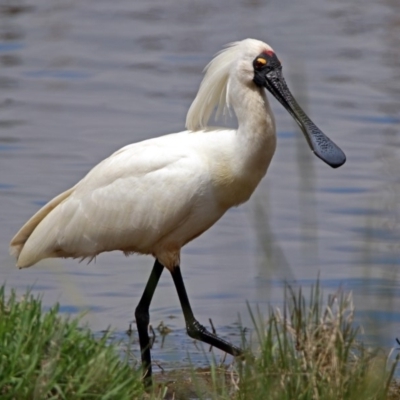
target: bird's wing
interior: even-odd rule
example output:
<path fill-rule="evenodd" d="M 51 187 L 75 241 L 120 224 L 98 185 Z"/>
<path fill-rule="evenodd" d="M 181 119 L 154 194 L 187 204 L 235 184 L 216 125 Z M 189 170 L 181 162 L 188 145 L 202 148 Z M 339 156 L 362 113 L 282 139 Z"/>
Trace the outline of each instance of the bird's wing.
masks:
<path fill-rule="evenodd" d="M 23 246 L 18 262 L 19 266 L 28 266 L 43 258 L 55 256 L 82 257 L 91 257 L 101 252 L 119 249 L 127 251 L 149 252 L 150 247 L 185 220 L 202 197 L 210 194 L 207 185 L 207 168 L 198 153 L 185 143 L 185 138 L 175 138 L 171 134 L 168 140 L 163 137 L 127 146 L 112 155 L 93 168 L 74 188 L 64 200 L 42 219 Z"/>
<path fill-rule="evenodd" d="M 18 259 L 21 251 L 25 243 L 28 239 L 37 226 L 50 212 L 67 198 L 70 196 L 74 189 L 74 186 L 54 198 L 49 202 L 45 205 L 26 222 L 13 238 L 10 243 L 10 254 L 14 256 Z"/>

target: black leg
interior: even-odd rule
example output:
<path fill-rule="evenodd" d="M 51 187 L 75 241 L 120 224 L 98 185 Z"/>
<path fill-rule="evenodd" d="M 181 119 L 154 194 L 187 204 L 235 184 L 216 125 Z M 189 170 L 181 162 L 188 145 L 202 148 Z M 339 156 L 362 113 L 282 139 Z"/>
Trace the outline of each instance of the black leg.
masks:
<path fill-rule="evenodd" d="M 216 347 L 234 356 L 242 355 L 243 351 L 239 348 L 220 338 L 216 335 L 207 331 L 205 327 L 200 324 L 195 318 L 192 311 L 187 294 L 182 277 L 180 267 L 176 266 L 171 273 L 179 297 L 185 320 L 188 335 L 193 338 L 199 340 Z"/>
<path fill-rule="evenodd" d="M 142 365 L 145 372 L 144 381 L 145 386 L 151 385 L 151 380 L 152 370 L 151 363 L 150 342 L 148 333 L 149 317 L 149 307 L 160 277 L 164 267 L 156 258 L 156 260 L 142 296 L 135 311 L 135 315 L 139 338 L 141 353 Z"/>

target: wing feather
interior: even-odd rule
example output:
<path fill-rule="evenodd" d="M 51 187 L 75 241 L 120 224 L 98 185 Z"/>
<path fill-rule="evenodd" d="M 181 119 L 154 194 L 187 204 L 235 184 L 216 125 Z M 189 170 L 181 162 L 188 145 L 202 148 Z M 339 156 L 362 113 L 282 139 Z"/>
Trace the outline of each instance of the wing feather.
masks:
<path fill-rule="evenodd" d="M 192 151 L 186 146 L 182 146 L 179 140 L 170 135 L 167 142 L 164 137 L 126 146 L 98 164 L 75 186 L 52 200 L 28 221 L 11 242 L 11 250 L 18 259 L 18 266 L 25 267 L 32 265 L 41 259 L 49 257 L 92 257 L 104 251 L 119 250 L 130 252 L 150 253 L 152 246 L 190 214 L 208 181 L 205 176 L 207 170 L 197 152 Z"/>

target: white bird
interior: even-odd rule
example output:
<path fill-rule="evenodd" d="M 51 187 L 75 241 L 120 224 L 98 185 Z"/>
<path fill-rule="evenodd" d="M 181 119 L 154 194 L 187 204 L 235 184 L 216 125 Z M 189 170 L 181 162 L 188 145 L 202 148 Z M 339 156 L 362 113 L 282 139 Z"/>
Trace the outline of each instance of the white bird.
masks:
<path fill-rule="evenodd" d="M 11 241 L 10 251 L 17 259 L 17 267 L 28 267 L 45 258 L 53 257 L 92 258 L 102 252 L 119 250 L 125 253 L 151 254 L 156 260 L 148 283 L 135 313 L 138 327 L 145 377 L 151 378 L 151 364 L 148 335 L 149 307 L 156 286 L 164 266 L 171 272 L 182 306 L 189 335 L 209 343 L 234 355 L 240 354 L 241 350 L 208 332 L 194 319 L 182 280 L 180 269 L 180 251 L 183 246 L 204 232 L 220 219 L 227 210 L 248 200 L 267 171 L 276 147 L 275 121 L 264 88 L 268 89 L 283 105 L 299 124 L 311 148 L 317 156 L 333 167 L 338 167 L 345 162 L 345 154 L 312 123 L 300 108 L 289 91 L 281 73 L 281 65 L 272 48 L 263 42 L 251 38 L 231 44 L 217 55 L 208 65 L 197 95 L 188 112 L 185 131 L 135 143 L 122 148 L 98 164 L 77 184 L 53 199 L 35 214 L 19 231 Z M 238 129 L 210 128 L 206 125 L 216 107 L 217 116 L 229 109 L 234 110 L 238 123 Z"/>

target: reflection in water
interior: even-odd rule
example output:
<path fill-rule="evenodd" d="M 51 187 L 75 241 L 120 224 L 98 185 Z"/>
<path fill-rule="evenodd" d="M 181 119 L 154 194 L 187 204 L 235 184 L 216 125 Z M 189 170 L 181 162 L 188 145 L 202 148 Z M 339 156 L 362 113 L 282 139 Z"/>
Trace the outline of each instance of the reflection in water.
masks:
<path fill-rule="evenodd" d="M 400 145 L 399 135 L 400 121 L 400 56 L 397 50 L 400 45 L 400 4 L 395 1 L 387 0 L 386 3 L 390 11 L 384 25 L 385 32 L 383 36 L 382 57 L 383 64 L 387 67 L 389 74 L 380 77 L 381 81 L 380 89 L 386 101 L 378 105 L 378 110 L 383 113 L 388 120 L 392 120 L 393 124 L 384 125 L 377 133 L 383 137 L 382 145 L 376 152 L 376 157 L 379 162 L 379 171 L 384 181 L 377 188 L 378 194 L 375 198 L 375 208 L 384 210 L 385 216 L 380 221 L 379 228 L 386 232 L 387 238 L 381 237 L 373 237 L 371 226 L 372 217 L 367 219 L 366 239 L 364 258 L 365 264 L 374 269 L 374 265 L 370 261 L 376 259 L 376 254 L 371 254 L 374 248 L 374 253 L 378 250 L 389 261 L 385 268 L 381 270 L 381 276 L 389 282 L 399 282 L 400 247 L 399 243 L 400 237 L 400 180 L 399 176 L 400 166 L 400 155 L 398 150 Z M 369 317 L 375 327 L 383 325 L 386 331 L 387 324 L 393 321 L 398 321 L 398 300 L 399 294 L 398 285 L 387 285 L 385 295 L 381 299 L 378 308 L 385 311 L 382 315 L 379 311 L 376 317 Z M 374 294 L 379 298 L 375 291 L 371 289 L 371 280 L 364 287 L 365 293 Z M 366 266 L 365 270 L 366 276 L 370 275 Z"/>
<path fill-rule="evenodd" d="M 86 318 L 95 330 L 111 325 L 123 333 L 128 326 L 152 264 L 151 258 L 108 254 L 98 257 L 96 264 L 84 265 L 71 260 L 51 260 L 25 271 L 15 270 L 7 251 L 8 242 L 24 221 L 53 196 L 71 186 L 93 166 L 116 149 L 128 143 L 183 129 L 185 115 L 200 82 L 202 68 L 225 43 L 249 37 L 267 40 L 277 51 L 293 92 L 318 126 L 345 150 L 349 162 L 338 171 L 322 165 L 310 152 L 298 128 L 280 105 L 271 101 L 278 127 L 278 148 L 267 176 L 249 203 L 228 213 L 215 227 L 184 249 L 182 269 L 196 316 L 204 323 L 211 317 L 221 335 L 230 335 L 239 312 L 245 325 L 250 326 L 245 300 L 254 305 L 281 304 L 283 279 L 309 287 L 319 274 L 326 291 L 336 290 L 338 286 L 354 291 L 356 307 L 360 310 L 360 321 L 383 327 L 383 344 L 391 346 L 400 329 L 399 308 L 399 172 L 400 46 L 400 4 L 397 0 L 350 2 L 339 0 L 306 0 L 286 6 L 285 2 L 206 0 L 187 3 L 175 0 L 148 2 L 118 1 L 55 2 L 44 0 L 34 3 L 20 0 L 0 2 L 0 271 L 9 286 L 22 290 L 31 284 L 44 294 L 44 303 L 48 305 L 59 299 L 65 311 L 90 310 Z M 163 276 L 151 312 L 154 326 L 162 320 L 175 331 L 164 344 L 180 359 L 187 353 L 181 348 L 193 350 L 190 340 L 183 341 L 183 323 L 174 289 L 168 276 Z"/>
<path fill-rule="evenodd" d="M 296 140 L 296 159 L 298 175 L 300 229 L 300 233 L 302 238 L 302 258 L 307 262 L 319 264 L 318 229 L 318 221 L 316 192 L 317 174 L 315 173 L 312 155 L 301 134 L 295 125 L 297 131 Z M 295 73 L 293 76 L 294 90 L 302 107 L 309 116 L 310 114 L 308 109 L 309 101 L 307 88 L 308 86 L 307 73 L 303 64 L 299 61 L 296 65 Z"/>

